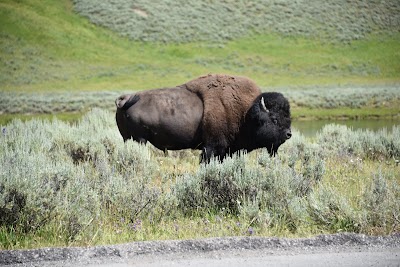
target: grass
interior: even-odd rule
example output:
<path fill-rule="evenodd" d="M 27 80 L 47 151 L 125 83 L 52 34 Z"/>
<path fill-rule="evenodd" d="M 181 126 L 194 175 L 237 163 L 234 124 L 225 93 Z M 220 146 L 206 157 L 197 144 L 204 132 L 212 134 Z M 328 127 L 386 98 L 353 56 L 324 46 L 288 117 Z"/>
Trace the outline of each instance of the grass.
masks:
<path fill-rule="evenodd" d="M 95 26 L 73 12 L 71 1 L 4 1 L 0 3 L 1 39 L 0 44 L 2 61 L 6 63 L 0 66 L 0 93 L 13 95 L 3 101 L 1 120 L 4 123 L 15 117 L 9 113 L 34 114 L 45 112 L 68 114 L 88 111 L 87 107 L 106 105 L 111 109 L 115 95 L 122 91 L 131 91 L 178 85 L 203 74 L 212 73 L 227 73 L 247 76 L 253 79 L 266 91 L 276 88 L 285 89 L 288 95 L 295 93 L 292 102 L 309 94 L 300 88 L 318 86 L 317 94 L 326 98 L 332 88 L 348 85 L 367 85 L 398 84 L 400 69 L 400 37 L 399 33 L 374 35 L 347 43 L 332 43 L 322 39 L 278 35 L 269 33 L 255 34 L 219 43 L 200 42 L 192 43 L 156 43 L 131 41 L 108 30 Z M 292 105 L 294 118 L 320 118 L 343 117 L 353 118 L 382 116 L 387 117 L 398 116 L 398 102 L 396 98 L 389 106 L 382 109 L 363 105 L 363 110 L 333 109 L 321 111 L 313 106 L 308 109 Z M 38 93 L 49 99 L 43 106 L 45 110 L 30 107 L 36 100 Z M 96 95 L 84 96 L 88 92 L 116 92 L 112 97 L 101 95 L 101 104 L 96 104 L 92 98 L 98 99 Z M 82 106 L 67 101 L 73 96 L 63 96 L 67 92 L 83 93 L 77 100 L 86 103 Z M 17 99 L 28 97 L 31 101 L 17 106 L 11 99 Z M 63 98 L 62 106 L 54 107 L 53 102 L 56 94 L 60 94 L 57 104 Z M 352 99 L 364 98 L 360 92 Z M 320 97 L 318 103 L 323 103 L 324 99 Z M 22 93 L 29 95 L 14 96 Z M 348 93 L 343 96 L 350 98 Z M 46 93 L 52 94 L 49 98 Z M 309 97 L 303 103 L 307 103 Z"/>
<path fill-rule="evenodd" d="M 317 108 L 295 108 L 292 114 L 292 118 L 295 120 L 345 120 L 380 119 L 392 119 L 399 120 L 399 111 L 396 105 L 392 107 L 382 108 L 370 108 L 366 107 L 360 108 L 347 108 L 347 107 L 327 109 Z"/>
<path fill-rule="evenodd" d="M 295 131 L 293 137 L 281 147 L 277 157 L 271 158 L 266 151 L 260 150 L 226 159 L 223 163 L 213 161 L 208 165 L 199 165 L 199 151 L 169 151 L 168 156 L 151 146 L 144 146 L 131 142 L 124 144 L 115 125 L 112 112 L 96 109 L 86 115 L 77 123 L 72 125 L 58 120 L 46 121 L 37 119 L 24 122 L 16 120 L 2 128 L 0 142 L 1 161 L 0 184 L 0 249 L 14 249 L 53 246 L 84 246 L 142 240 L 199 238 L 204 237 L 242 235 L 302 237 L 323 233 L 346 231 L 368 234 L 388 234 L 399 231 L 399 192 L 400 177 L 397 171 L 400 157 L 399 127 L 394 127 L 391 132 L 354 131 L 344 126 L 328 125 L 313 139 L 308 139 Z"/>
<path fill-rule="evenodd" d="M 4 63 L 0 68 L 1 90 L 12 91 L 45 92 L 63 90 L 136 90 L 178 85 L 203 74 L 212 73 L 224 73 L 237 74 L 252 77 L 261 87 L 312 85 L 365 84 L 376 84 L 399 81 L 400 65 L 400 47 L 400 34 L 370 36 L 365 39 L 353 41 L 349 44 L 339 43 L 328 43 L 323 40 L 300 37 L 285 37 L 275 34 L 257 34 L 217 44 L 202 42 L 179 44 L 162 44 L 131 41 L 107 30 L 93 25 L 73 12 L 71 1 L 12 1 L 8 0 L 1 3 L 0 19 L 1 23 L 1 58 Z"/>
<path fill-rule="evenodd" d="M 56 114 L 4 114 L 0 115 L 0 125 L 5 125 L 10 124 L 13 120 L 17 120 L 26 121 L 34 119 L 47 120 L 52 120 L 57 119 L 68 122 L 76 122 L 85 114 L 81 113 L 58 113 Z"/>
<path fill-rule="evenodd" d="M 332 119 L 392 119 L 399 120 L 399 115 L 400 91 L 397 85 L 378 85 L 372 86 L 363 86 L 320 87 L 302 88 L 271 88 L 262 90 L 280 91 L 288 98 L 291 105 L 292 115 L 293 120 Z M 10 91 L 4 92 L 0 92 L 0 123 L 5 125 L 15 118 L 19 118 L 24 120 L 36 117 L 50 119 L 56 115 L 59 118 L 68 121 L 75 121 L 88 111 L 96 107 L 113 111 L 115 111 L 114 99 L 123 93 L 123 91 L 102 91 L 80 92 L 69 92 L 63 91 L 39 93 L 14 92 Z"/>
<path fill-rule="evenodd" d="M 330 41 L 339 41 L 343 42 L 364 38 L 369 32 L 398 32 L 399 20 L 398 14 L 400 9 L 393 0 L 385 4 L 379 3 L 366 4 L 360 1 L 350 3 L 322 2 L 301 3 L 297 2 L 245 1 L 240 2 L 222 1 L 211 3 L 205 0 L 197 1 L 152 2 L 138 0 L 134 4 L 121 0 L 110 2 L 74 0 L 75 11 L 86 17 L 94 23 L 108 28 L 134 40 L 150 42 L 183 43 L 202 41 L 217 43 L 246 36 L 251 32 L 273 32 L 288 36 L 300 36 L 324 38 Z"/>

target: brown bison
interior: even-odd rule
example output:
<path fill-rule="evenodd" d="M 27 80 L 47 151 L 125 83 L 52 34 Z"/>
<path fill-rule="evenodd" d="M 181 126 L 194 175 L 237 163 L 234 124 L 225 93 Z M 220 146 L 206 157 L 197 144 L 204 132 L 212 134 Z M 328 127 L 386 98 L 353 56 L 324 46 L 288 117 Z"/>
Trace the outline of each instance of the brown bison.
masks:
<path fill-rule="evenodd" d="M 251 151 L 257 148 L 266 147 L 271 155 L 275 154 L 280 145 L 291 137 L 291 125 L 289 101 L 280 93 L 262 93 L 257 85 L 247 78 L 227 75 L 207 75 L 193 80 L 177 87 L 151 90 L 122 96 L 116 99 L 116 120 L 120 133 L 125 141 L 131 138 L 136 141 L 143 143 L 148 141 L 161 150 L 176 150 L 189 148 L 202 150 L 202 160 L 208 162 L 213 155 L 222 160 L 227 154 L 231 154 L 239 150 Z"/>

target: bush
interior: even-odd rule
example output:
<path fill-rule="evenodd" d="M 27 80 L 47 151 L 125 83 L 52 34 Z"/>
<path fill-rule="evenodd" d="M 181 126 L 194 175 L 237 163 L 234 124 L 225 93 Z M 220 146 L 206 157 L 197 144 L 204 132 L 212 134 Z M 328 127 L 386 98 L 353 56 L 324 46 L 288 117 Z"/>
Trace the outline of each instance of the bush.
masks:
<path fill-rule="evenodd" d="M 109 209 L 121 216 L 134 217 L 149 210 L 157 201 L 159 189 L 151 184 L 150 175 L 154 170 L 154 165 L 150 160 L 150 153 L 148 148 L 134 143 L 124 144 L 117 130 L 111 113 L 95 109 L 84 117 L 75 127 L 58 121 L 46 122 L 35 120 L 24 123 L 16 121 L 7 126 L 6 133 L 2 136 L 0 150 L 2 154 L 0 165 L 4 166 L 0 175 L 0 226 L 18 228 L 25 233 L 34 231 L 56 219 L 69 240 L 73 240 L 84 229 L 88 232 L 91 225 L 96 223 L 102 211 Z M 116 142 L 110 140 L 121 140 Z"/>
<path fill-rule="evenodd" d="M 327 125 L 315 140 L 311 140 L 294 131 L 292 138 L 282 145 L 277 156 L 271 158 L 265 149 L 247 153 L 237 154 L 221 163 L 216 160 L 207 165 L 198 163 L 199 152 L 182 151 L 173 153 L 167 158 L 151 146 L 130 142 L 124 143 L 115 124 L 113 113 L 95 108 L 75 124 L 68 124 L 57 120 L 49 121 L 32 120 L 24 123 L 17 119 L 2 129 L 0 136 L 0 239 L 4 248 L 14 247 L 19 241 L 5 235 L 22 237 L 38 235 L 45 230 L 53 237 L 61 238 L 66 244 L 89 244 L 105 225 L 121 224 L 138 225 L 155 228 L 143 230 L 141 239 L 151 238 L 150 234 L 169 222 L 175 224 L 175 220 L 200 217 L 221 216 L 230 217 L 256 229 L 277 229 L 273 234 L 296 233 L 309 229 L 312 233 L 321 232 L 351 231 L 365 233 L 390 233 L 399 230 L 399 205 L 400 189 L 396 163 L 392 160 L 399 157 L 400 127 L 394 127 L 391 133 L 386 132 L 354 131 L 343 126 Z M 346 166 L 355 156 L 364 158 L 358 162 L 357 175 L 352 168 L 347 171 Z M 359 193 L 352 192 L 355 185 Z"/>
<path fill-rule="evenodd" d="M 373 234 L 382 234 L 386 232 L 393 232 L 400 223 L 400 204 L 398 200 L 400 199 L 400 187 L 395 177 L 391 177 L 387 175 L 383 174 L 381 170 L 377 170 L 373 175 L 373 178 L 370 184 L 368 184 L 364 190 L 364 193 L 361 200 L 361 205 L 364 211 L 365 218 L 363 218 L 362 226 L 366 229 L 367 228 L 372 229 Z"/>
<path fill-rule="evenodd" d="M 268 224 L 283 224 L 292 230 L 296 229 L 297 225 L 304 221 L 306 216 L 304 198 L 309 195 L 315 185 L 321 180 L 324 170 L 324 162 L 318 155 L 318 150 L 315 146 L 307 147 L 304 138 L 299 138 L 296 145 L 285 150 L 280 157 L 271 158 L 265 149 L 257 157 L 258 166 L 249 166 L 250 162 L 246 162 L 246 155 L 236 155 L 220 163 L 214 161 L 205 166 L 201 166 L 198 172 L 185 175 L 176 182 L 173 193 L 177 196 L 178 208 L 186 215 L 213 213 L 221 211 L 250 218 L 251 221 L 260 223 L 269 220 Z"/>
<path fill-rule="evenodd" d="M 345 198 L 338 192 L 328 185 L 322 185 L 317 188 L 310 196 L 308 199 L 308 206 L 307 208 L 312 222 L 318 227 L 326 228 L 333 232 L 339 232 L 343 231 L 354 232 L 359 232 L 361 226 L 359 223 L 359 219 L 356 213 Z"/>
<path fill-rule="evenodd" d="M 376 133 L 368 130 L 361 130 L 353 131 L 348 127 L 340 125 L 331 124 L 324 127 L 321 132 L 317 136 L 317 143 L 320 144 L 322 149 L 326 155 L 340 155 L 338 156 L 354 155 L 362 158 L 383 159 L 400 159 L 400 127 L 396 126 L 393 127 L 391 133 L 386 130 L 382 130 Z"/>
<path fill-rule="evenodd" d="M 224 162 L 220 163 L 215 159 L 211 161 L 209 165 L 202 165 L 198 171 L 194 174 L 187 174 L 178 179 L 174 186 L 173 191 L 179 201 L 178 207 L 185 214 L 192 214 L 197 212 L 212 211 L 212 212 L 225 209 L 233 214 L 237 214 L 238 210 L 238 204 L 237 200 L 241 198 L 245 195 L 250 195 L 255 193 L 251 191 L 253 177 L 258 177 L 253 171 L 245 167 L 244 157 L 235 155 L 231 158 L 227 158 Z"/>
<path fill-rule="evenodd" d="M 298 88 L 297 90 L 289 89 L 290 90 L 284 88 L 280 89 L 290 100 L 292 107 L 300 107 L 313 108 L 328 109 L 348 107 L 354 109 L 361 108 L 367 106 L 378 108 L 383 107 L 389 103 L 395 103 L 400 100 L 398 86 L 394 85 L 382 86 L 367 85 L 362 87 L 356 86 L 347 87 L 347 86 L 322 87 L 316 88 L 311 86 L 306 88 Z"/>

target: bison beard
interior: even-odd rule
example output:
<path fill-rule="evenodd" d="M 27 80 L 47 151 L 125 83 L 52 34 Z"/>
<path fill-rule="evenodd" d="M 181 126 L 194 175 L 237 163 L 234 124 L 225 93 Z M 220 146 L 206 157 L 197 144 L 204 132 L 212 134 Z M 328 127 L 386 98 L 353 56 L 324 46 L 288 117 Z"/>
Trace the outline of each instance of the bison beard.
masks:
<path fill-rule="evenodd" d="M 239 150 L 245 147 L 247 151 L 251 151 L 255 149 L 265 147 L 271 155 L 275 155 L 278 149 L 286 140 L 292 138 L 291 130 L 290 107 L 289 103 L 285 97 L 282 94 L 274 92 L 264 93 L 257 97 L 252 106 L 246 114 L 240 133 L 237 139 L 237 144 L 233 145 L 235 151 Z"/>
<path fill-rule="evenodd" d="M 247 78 L 227 75 L 206 75 L 198 78 L 176 87 L 139 92 L 135 94 L 121 96 L 116 101 L 117 110 L 116 115 L 117 124 L 124 141 L 132 138 L 136 141 L 144 143 L 148 141 L 158 148 L 164 150 L 168 149 L 172 150 L 189 148 L 202 150 L 202 162 L 208 162 L 213 155 L 221 160 L 226 156 L 240 150 L 250 151 L 257 148 L 266 147 L 271 155 L 275 154 L 280 145 L 286 141 L 291 136 L 290 125 L 290 107 L 288 101 L 279 93 L 262 93 L 257 85 Z"/>

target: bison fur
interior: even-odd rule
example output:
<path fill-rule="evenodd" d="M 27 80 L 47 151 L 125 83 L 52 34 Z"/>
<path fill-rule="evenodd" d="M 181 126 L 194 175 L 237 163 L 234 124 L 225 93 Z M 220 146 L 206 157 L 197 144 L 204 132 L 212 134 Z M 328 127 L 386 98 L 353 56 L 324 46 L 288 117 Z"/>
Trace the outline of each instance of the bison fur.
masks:
<path fill-rule="evenodd" d="M 119 130 L 124 140 L 132 139 L 145 144 L 148 141 L 161 150 L 176 150 L 189 148 L 202 150 L 202 161 L 208 162 L 212 156 L 222 159 L 226 156 L 241 150 L 251 151 L 258 148 L 266 147 L 271 155 L 275 154 L 281 144 L 291 137 L 291 131 L 290 108 L 288 100 L 280 93 L 262 93 L 257 85 L 248 78 L 228 75 L 208 75 L 197 78 L 182 85 L 171 88 L 149 90 L 121 96 L 116 99 L 116 119 Z"/>

